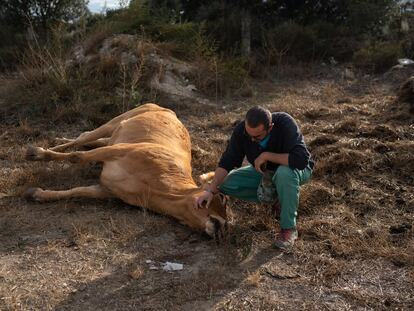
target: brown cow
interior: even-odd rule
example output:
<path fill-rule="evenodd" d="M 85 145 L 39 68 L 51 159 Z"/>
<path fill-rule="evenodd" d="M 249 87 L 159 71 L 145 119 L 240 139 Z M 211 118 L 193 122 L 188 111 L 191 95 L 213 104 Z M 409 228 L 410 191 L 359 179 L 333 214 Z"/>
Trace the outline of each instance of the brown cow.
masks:
<path fill-rule="evenodd" d="M 50 149 L 45 149 L 38 147 L 28 147 L 26 158 L 33 161 L 68 160 L 72 162 L 104 162 L 99 184 L 86 187 L 79 187 L 62 191 L 45 190 L 38 188 L 31 188 L 26 191 L 25 196 L 36 201 L 43 201 L 77 197 L 92 198 L 105 198 L 116 197 L 129 204 L 143 207 L 158 213 L 170 215 L 180 222 L 194 229 L 204 231 L 211 236 L 217 238 L 221 237 L 226 227 L 226 198 L 221 194 L 216 195 L 208 209 L 194 209 L 194 203 L 203 190 L 197 186 L 192 177 L 191 158 L 191 147 L 190 138 L 187 130 L 177 118 L 174 112 L 154 104 L 146 104 L 118 116 L 102 126 L 90 132 L 83 133 L 76 139 Z M 82 146 L 93 146 L 98 148 L 88 151 L 78 151 L 66 153 L 60 152 L 69 147 L 79 147 Z"/>

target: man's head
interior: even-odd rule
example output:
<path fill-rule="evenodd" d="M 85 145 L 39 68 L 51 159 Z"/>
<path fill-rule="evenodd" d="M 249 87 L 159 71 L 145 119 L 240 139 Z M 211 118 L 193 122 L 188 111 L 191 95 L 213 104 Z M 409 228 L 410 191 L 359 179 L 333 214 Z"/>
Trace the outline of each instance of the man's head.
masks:
<path fill-rule="evenodd" d="M 245 126 L 246 134 L 254 141 L 260 141 L 266 137 L 271 130 L 273 126 L 272 120 L 272 116 L 269 110 L 264 108 L 260 106 L 257 106 L 250 108 L 246 115 L 245 122 Z"/>

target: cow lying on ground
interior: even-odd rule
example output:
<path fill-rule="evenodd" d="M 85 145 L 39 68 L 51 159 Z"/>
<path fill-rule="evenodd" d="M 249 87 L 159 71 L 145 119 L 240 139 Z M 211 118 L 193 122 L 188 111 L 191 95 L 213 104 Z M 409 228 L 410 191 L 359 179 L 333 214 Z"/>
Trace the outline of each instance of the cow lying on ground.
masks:
<path fill-rule="evenodd" d="M 116 197 L 129 204 L 143 207 L 161 214 L 169 215 L 175 218 L 180 222 L 196 230 L 204 231 L 211 236 L 217 238 L 221 237 L 226 226 L 226 200 L 222 194 L 217 194 L 214 198 L 208 209 L 194 209 L 194 203 L 203 190 L 197 186 L 192 177 L 191 158 L 191 145 L 188 131 L 178 119 L 173 111 L 160 107 L 154 104 L 146 104 L 118 116 L 102 126 L 90 132 L 83 133 L 77 138 L 50 149 L 45 149 L 38 147 L 29 147 L 26 154 L 27 160 L 38 161 L 67 160 L 74 162 L 104 162 L 99 184 L 60 191 L 45 190 L 38 188 L 31 188 L 26 191 L 25 196 L 36 201 L 45 201 L 77 197 L 92 198 L 107 198 Z M 88 151 L 63 152 L 67 147 L 93 146 L 98 148 Z"/>

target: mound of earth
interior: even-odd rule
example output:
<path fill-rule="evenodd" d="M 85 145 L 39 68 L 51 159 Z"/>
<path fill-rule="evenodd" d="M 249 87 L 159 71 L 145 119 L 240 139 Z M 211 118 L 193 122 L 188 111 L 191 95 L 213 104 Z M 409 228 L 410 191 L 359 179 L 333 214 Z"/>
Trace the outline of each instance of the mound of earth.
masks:
<path fill-rule="evenodd" d="M 99 43 L 87 41 L 75 47 L 72 54 L 72 58 L 66 62 L 66 66 L 79 67 L 77 66 L 95 67 L 100 64 L 109 62 L 114 63 L 124 68 L 129 71 L 142 71 L 144 66 L 147 68 L 146 87 L 152 92 L 160 93 L 164 96 L 165 100 L 175 103 L 185 102 L 206 104 L 211 106 L 211 102 L 197 90 L 196 86 L 191 81 L 192 73 L 195 69 L 194 65 L 181 61 L 162 52 L 153 44 L 148 43 L 137 36 L 126 34 L 118 34 L 105 39 Z"/>

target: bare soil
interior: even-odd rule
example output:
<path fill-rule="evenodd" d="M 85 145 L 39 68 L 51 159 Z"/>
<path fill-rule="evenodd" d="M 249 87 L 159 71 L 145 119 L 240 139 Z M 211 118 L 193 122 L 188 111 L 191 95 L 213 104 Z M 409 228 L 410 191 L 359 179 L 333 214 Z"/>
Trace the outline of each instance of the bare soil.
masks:
<path fill-rule="evenodd" d="M 274 111 L 286 111 L 297 119 L 316 162 L 312 181 L 302 188 L 298 224 L 300 238 L 291 252 L 281 252 L 271 247 L 279 228 L 268 207 L 236 201 L 232 205 L 232 224 L 227 240 L 220 245 L 166 217 L 114 200 L 73 200 L 45 203 L 28 202 L 19 196 L 29 186 L 57 189 L 96 183 L 100 166 L 60 163 L 28 163 L 23 158 L 26 145 L 51 146 L 59 136 L 73 137 L 93 126 L 87 122 L 55 126 L 43 120 L 11 120 L 0 127 L 0 310 L 414 310 L 414 245 L 413 241 L 414 203 L 414 116 L 407 105 L 396 102 L 395 87 L 383 79 L 362 77 L 354 81 L 345 81 L 335 76 L 318 73 L 309 73 L 289 80 L 259 81 L 252 85 L 253 97 L 227 99 L 217 104 L 217 109 L 200 105 L 161 103 L 174 109 L 190 131 L 193 143 L 194 176 L 213 170 L 235 123 L 253 103 L 262 104 Z M 147 261 L 183 263 L 183 270 L 171 272 L 151 269 Z"/>

